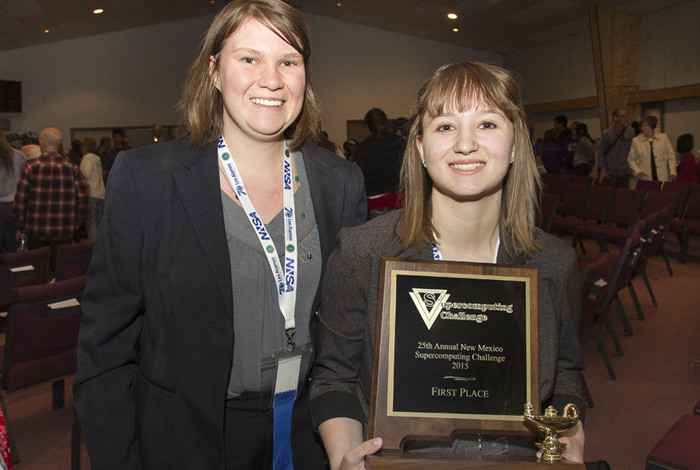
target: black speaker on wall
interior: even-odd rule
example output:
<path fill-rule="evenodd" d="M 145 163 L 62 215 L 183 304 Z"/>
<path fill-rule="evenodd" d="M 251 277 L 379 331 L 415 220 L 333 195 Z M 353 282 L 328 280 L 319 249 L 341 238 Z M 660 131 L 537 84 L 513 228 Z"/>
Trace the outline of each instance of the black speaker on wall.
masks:
<path fill-rule="evenodd" d="M 20 81 L 0 80 L 0 113 L 22 113 L 22 85 Z"/>

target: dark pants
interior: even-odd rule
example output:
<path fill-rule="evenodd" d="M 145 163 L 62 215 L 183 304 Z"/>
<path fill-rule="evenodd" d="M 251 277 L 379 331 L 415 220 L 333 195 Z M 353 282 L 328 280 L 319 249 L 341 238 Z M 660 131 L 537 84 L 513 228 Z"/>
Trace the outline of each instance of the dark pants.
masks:
<path fill-rule="evenodd" d="M 270 405 L 270 398 L 260 400 L 255 393 L 255 397 L 242 396 L 226 402 L 225 430 L 226 460 L 226 469 L 240 469 L 263 470 L 272 469 L 273 451 L 273 411 Z M 324 460 L 321 442 L 315 438 L 310 417 L 308 393 L 304 393 L 295 401 L 292 422 L 292 456 L 294 469 L 324 469 Z"/>
<path fill-rule="evenodd" d="M 37 238 L 27 234 L 26 248 L 29 250 L 44 247 L 49 247 L 50 251 L 50 271 L 49 276 L 52 277 L 55 275 L 57 252 L 59 246 L 65 244 L 73 242 L 72 238 L 64 240 L 45 240 Z"/>
<path fill-rule="evenodd" d="M 0 205 L 0 215 L 1 237 L 0 241 L 2 250 L 8 253 L 12 253 L 17 251 L 17 233 L 16 223 L 12 211 L 12 202 L 2 202 Z"/>
<path fill-rule="evenodd" d="M 610 176 L 613 180 L 613 186 L 616 188 L 629 188 L 629 178 L 628 174 L 623 176 Z"/>

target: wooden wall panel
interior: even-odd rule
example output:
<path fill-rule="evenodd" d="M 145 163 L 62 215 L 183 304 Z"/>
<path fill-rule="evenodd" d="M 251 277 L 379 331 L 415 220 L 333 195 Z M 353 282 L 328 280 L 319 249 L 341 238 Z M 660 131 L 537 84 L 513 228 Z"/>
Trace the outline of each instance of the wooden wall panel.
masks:
<path fill-rule="evenodd" d="M 628 95 L 639 90 L 640 44 L 641 21 L 639 16 L 627 13 L 610 8 L 597 5 L 590 7 L 589 11 L 598 97 L 598 103 L 602 130 L 609 126 L 609 116 L 613 108 L 628 105 Z M 635 110 L 629 110 L 632 118 Z"/>

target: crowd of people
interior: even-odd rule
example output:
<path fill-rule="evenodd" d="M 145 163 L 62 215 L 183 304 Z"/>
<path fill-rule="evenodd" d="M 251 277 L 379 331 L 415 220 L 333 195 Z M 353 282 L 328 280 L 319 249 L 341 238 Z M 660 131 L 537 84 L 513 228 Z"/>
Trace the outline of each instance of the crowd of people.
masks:
<path fill-rule="evenodd" d="M 370 135 L 364 140 L 335 144 L 320 128 L 320 112 L 309 74 L 310 35 L 302 14 L 282 0 L 232 0 L 215 16 L 188 72 L 179 106 L 185 138 L 131 149 L 123 129 L 114 129 L 111 138 L 74 140 L 64 155 L 60 130 L 48 127 L 39 133 L 39 149 L 16 150 L 0 138 L 0 215 L 3 249 L 15 251 L 18 232 L 27 235 L 26 248 L 69 243 L 83 223 L 95 247 L 83 298 L 74 399 L 93 468 L 324 469 L 362 469 L 368 456 L 382 449 L 382 436 L 367 436 L 381 258 L 385 257 L 538 267 L 539 393 L 542 408 L 577 404 L 582 421 L 562 434 L 564 460 L 583 463 L 585 409 L 582 354 L 577 338 L 581 283 L 575 253 L 566 243 L 535 228 L 540 181 L 537 171 L 589 175 L 596 165 L 621 188 L 631 179 L 697 179 L 698 168 L 690 133 L 680 137 L 676 154 L 652 116 L 642 118 L 639 136 L 627 124 L 627 110 L 618 107 L 596 145 L 585 123 L 569 123 L 561 114 L 534 149 L 517 78 L 504 68 L 477 62 L 446 64 L 434 72 L 418 91 L 413 117 L 390 121 L 383 109 L 371 108 L 363 118 Z M 539 458 L 534 436 L 463 434 L 448 442 L 414 442 L 405 451 Z M 368 199 L 390 193 L 405 194 L 405 207 L 367 221 Z M 524 407 L 504 399 L 496 404 L 502 415 Z"/>
<path fill-rule="evenodd" d="M 640 122 L 633 122 L 628 125 L 628 110 L 622 107 L 615 107 L 611 113 L 611 126 L 603 131 L 597 143 L 588 133 L 587 124 L 573 121 L 570 128 L 566 127 L 568 121 L 566 115 L 557 115 L 554 121 L 554 127 L 546 131 L 542 139 L 538 139 L 535 144 L 535 156 L 541 173 L 582 175 L 590 176 L 593 169 L 597 164 L 598 172 L 594 177 L 601 181 L 606 178 L 610 178 L 614 187 L 628 188 L 639 180 L 672 181 L 691 183 L 700 182 L 700 155 L 693 155 L 694 135 L 687 133 L 678 137 L 675 151 L 667 134 L 657 131 L 658 118 L 651 115 L 644 116 Z"/>
<path fill-rule="evenodd" d="M 62 132 L 55 128 L 47 128 L 38 133 L 37 144 L 22 145 L 22 141 L 10 143 L 0 132 L 0 221 L 2 228 L 0 251 L 7 253 L 47 246 L 55 253 L 58 245 L 80 241 L 84 236 L 91 242 L 96 240 L 103 213 L 107 178 L 110 166 L 119 151 L 130 148 L 122 128 L 113 128 L 112 137 L 103 137 L 99 149 L 96 141 L 89 137 L 72 140 L 68 153 L 64 151 Z"/>

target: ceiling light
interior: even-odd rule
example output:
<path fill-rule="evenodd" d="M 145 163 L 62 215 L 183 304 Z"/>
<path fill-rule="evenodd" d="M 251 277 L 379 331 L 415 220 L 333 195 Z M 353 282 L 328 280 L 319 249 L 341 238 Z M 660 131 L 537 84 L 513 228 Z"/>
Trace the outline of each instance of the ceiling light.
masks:
<path fill-rule="evenodd" d="M 101 8 L 97 8 L 93 10 L 92 13 L 96 15 L 102 14 L 104 11 L 105 10 Z"/>
<path fill-rule="evenodd" d="M 448 13 L 446 17 L 453 20 L 458 18 L 458 15 L 455 13 Z"/>
<path fill-rule="evenodd" d="M 342 5 L 341 1 L 340 3 L 339 1 L 336 5 L 339 7 L 343 6 Z"/>
<path fill-rule="evenodd" d="M 45 33 L 47 34 L 51 31 L 49 29 L 45 29 L 44 32 Z"/>
<path fill-rule="evenodd" d="M 452 31 L 456 33 L 459 32 L 459 28 L 453 28 Z"/>

